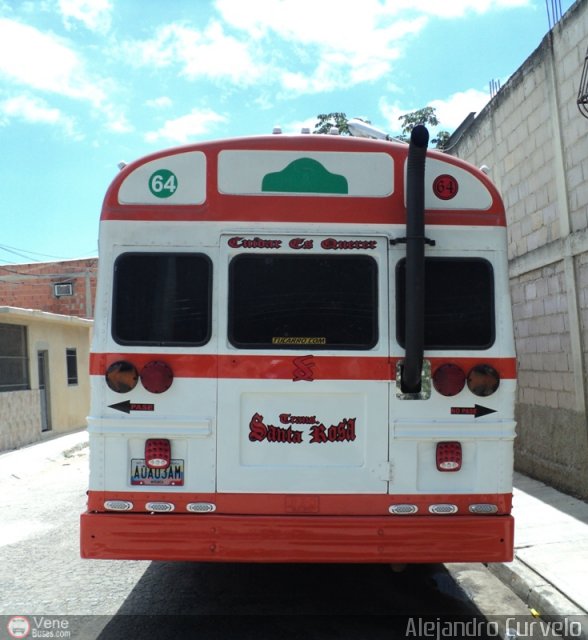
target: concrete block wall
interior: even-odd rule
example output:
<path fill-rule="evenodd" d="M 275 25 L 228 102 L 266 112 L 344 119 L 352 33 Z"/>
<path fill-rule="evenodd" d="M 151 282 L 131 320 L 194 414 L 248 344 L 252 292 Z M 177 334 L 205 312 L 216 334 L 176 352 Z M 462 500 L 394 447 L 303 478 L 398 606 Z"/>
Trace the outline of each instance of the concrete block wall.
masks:
<path fill-rule="evenodd" d="M 578 0 L 478 116 L 449 152 L 480 166 L 486 164 L 504 199 L 508 224 L 508 249 L 519 380 L 517 404 L 518 435 L 515 445 L 515 465 L 519 470 L 570 493 L 588 498 L 588 421 L 587 416 L 588 326 L 588 121 L 579 112 L 576 101 L 588 40 L 588 2 Z"/>

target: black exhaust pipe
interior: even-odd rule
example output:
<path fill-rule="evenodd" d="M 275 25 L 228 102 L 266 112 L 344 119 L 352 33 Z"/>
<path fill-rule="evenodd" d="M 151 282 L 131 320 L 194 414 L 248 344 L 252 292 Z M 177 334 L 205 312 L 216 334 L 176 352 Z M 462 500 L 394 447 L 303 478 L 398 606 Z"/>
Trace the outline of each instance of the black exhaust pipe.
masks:
<path fill-rule="evenodd" d="M 424 180 L 426 155 L 429 139 L 429 134 L 426 126 L 418 125 L 412 129 L 408 152 L 406 182 L 406 206 L 407 210 L 406 237 L 407 248 L 406 255 L 405 316 L 405 357 L 402 373 L 401 384 L 403 393 L 420 393 L 424 348 L 424 249 L 425 245 L 424 206 Z"/>

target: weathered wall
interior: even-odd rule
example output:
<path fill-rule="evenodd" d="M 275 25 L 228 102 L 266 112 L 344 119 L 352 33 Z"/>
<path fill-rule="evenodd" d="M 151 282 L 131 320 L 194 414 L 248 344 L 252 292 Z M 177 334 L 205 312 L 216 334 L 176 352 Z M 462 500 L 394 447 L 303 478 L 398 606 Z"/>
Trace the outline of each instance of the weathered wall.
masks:
<path fill-rule="evenodd" d="M 41 422 L 40 411 L 40 390 L 25 390 L 23 391 L 4 392 L 0 394 L 0 451 L 17 448 L 21 446 L 35 441 L 40 438 L 40 426 Z"/>
<path fill-rule="evenodd" d="M 48 263 L 41 263 L 0 266 L 0 304 L 20 308 L 37 309 L 53 313 L 89 318 L 93 318 L 93 308 L 96 286 L 97 258 L 91 258 Z M 73 288 L 73 296 L 55 297 L 53 286 L 56 283 L 71 283 Z"/>
<path fill-rule="evenodd" d="M 586 377 L 588 355 L 588 122 L 577 109 L 576 98 L 588 41 L 588 1 L 578 0 L 448 152 L 480 166 L 487 165 L 504 198 L 508 219 L 509 259 L 519 377 L 517 410 L 518 428 L 514 463 L 518 469 L 568 492 L 588 497 L 588 432 L 586 406 Z"/>

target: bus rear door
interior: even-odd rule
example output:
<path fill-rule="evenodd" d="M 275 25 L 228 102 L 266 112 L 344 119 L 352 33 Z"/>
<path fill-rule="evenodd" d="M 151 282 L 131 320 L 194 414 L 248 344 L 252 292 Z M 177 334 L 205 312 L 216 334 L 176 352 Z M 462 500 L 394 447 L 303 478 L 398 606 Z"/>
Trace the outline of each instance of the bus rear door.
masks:
<path fill-rule="evenodd" d="M 220 334 L 229 338 L 219 360 L 217 452 L 217 488 L 218 492 L 260 494 L 385 494 L 388 490 L 389 317 L 387 238 L 380 237 L 247 235 L 231 234 L 221 237 L 221 282 L 228 290 L 220 293 L 219 300 L 228 300 L 228 313 L 217 313 L 221 321 Z"/>

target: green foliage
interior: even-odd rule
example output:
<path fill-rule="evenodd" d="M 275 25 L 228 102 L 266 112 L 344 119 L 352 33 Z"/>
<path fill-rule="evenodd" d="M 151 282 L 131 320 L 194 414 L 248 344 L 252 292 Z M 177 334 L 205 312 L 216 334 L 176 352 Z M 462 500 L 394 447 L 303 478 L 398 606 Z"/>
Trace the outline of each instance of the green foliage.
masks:
<path fill-rule="evenodd" d="M 434 107 L 427 106 L 399 117 L 402 133 L 397 138 L 408 142 L 412 130 L 416 125 L 421 124 L 432 127 L 437 127 L 439 123 Z M 348 124 L 348 119 L 345 113 L 341 112 L 333 112 L 326 114 L 318 114 L 313 134 L 329 134 L 332 127 L 337 127 L 341 135 L 350 135 Z M 449 132 L 445 131 L 440 131 L 435 138 L 431 139 L 431 144 L 435 144 L 437 149 L 444 149 L 450 136 Z M 366 120 L 367 123 L 371 122 Z"/>
<path fill-rule="evenodd" d="M 428 126 L 435 127 L 440 124 L 436 115 L 436 111 L 434 107 L 427 106 L 418 110 L 400 116 L 402 134 L 398 137 L 402 140 L 408 141 L 412 130 L 415 126 L 421 124 Z M 437 149 L 442 149 L 445 147 L 450 135 L 448 131 L 440 131 L 437 135 L 437 137 L 432 139 L 430 143 L 435 144 Z"/>
<path fill-rule="evenodd" d="M 334 112 L 326 114 L 319 114 L 317 117 L 318 120 L 313 131 L 314 134 L 329 134 L 332 127 L 337 127 L 341 135 L 350 135 L 349 129 L 347 123 L 348 119 L 345 113 L 341 112 Z"/>

